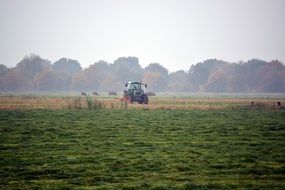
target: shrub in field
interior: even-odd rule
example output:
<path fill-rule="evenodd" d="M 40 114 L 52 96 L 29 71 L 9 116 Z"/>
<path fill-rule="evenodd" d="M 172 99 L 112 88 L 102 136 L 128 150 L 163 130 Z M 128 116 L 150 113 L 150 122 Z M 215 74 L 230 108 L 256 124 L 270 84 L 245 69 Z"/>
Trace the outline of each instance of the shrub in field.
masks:
<path fill-rule="evenodd" d="M 93 103 L 92 98 L 88 98 L 87 96 L 86 100 L 87 106 L 88 111 L 89 110 L 93 109 Z"/>
<path fill-rule="evenodd" d="M 98 99 L 97 101 L 94 97 L 94 99 L 91 97 L 86 97 L 86 101 L 87 109 L 90 110 L 95 110 L 102 109 L 103 105 L 102 104 Z"/>
<path fill-rule="evenodd" d="M 120 109 L 124 109 L 124 110 L 128 109 L 128 102 L 126 101 L 122 102 L 121 101 L 120 108 Z"/>
<path fill-rule="evenodd" d="M 93 109 L 94 110 L 102 109 L 103 107 L 102 103 L 99 101 L 95 99 L 94 98 L 92 105 L 94 106 L 92 107 Z"/>
<path fill-rule="evenodd" d="M 81 102 L 81 97 L 77 97 L 79 98 L 75 98 L 74 103 L 75 109 L 82 109 L 83 107 L 82 103 Z"/>
<path fill-rule="evenodd" d="M 110 107 L 113 111 L 115 107 L 115 106 L 114 102 L 112 102 L 110 103 Z"/>
<path fill-rule="evenodd" d="M 71 109 L 83 109 L 81 101 L 81 97 L 75 97 L 74 99 L 73 97 L 68 105 L 68 108 Z"/>

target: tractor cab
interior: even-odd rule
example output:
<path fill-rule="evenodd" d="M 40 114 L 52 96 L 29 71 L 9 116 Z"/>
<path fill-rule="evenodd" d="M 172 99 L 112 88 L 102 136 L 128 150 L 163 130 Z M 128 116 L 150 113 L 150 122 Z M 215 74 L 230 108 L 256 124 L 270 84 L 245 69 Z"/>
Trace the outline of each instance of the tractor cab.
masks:
<path fill-rule="evenodd" d="M 145 84 L 139 83 L 141 82 L 128 82 L 127 84 L 126 82 L 126 86 L 127 88 L 128 94 L 132 94 L 134 91 L 137 95 L 141 94 L 141 96 L 144 92 L 142 88 L 142 84 L 143 85 L 146 87 L 148 86 Z"/>
<path fill-rule="evenodd" d="M 147 104 L 148 102 L 148 97 L 144 94 L 144 90 L 142 88 L 143 85 L 146 89 L 147 88 L 147 84 L 140 82 L 127 82 L 125 86 L 126 86 L 127 90 L 124 91 L 124 99 L 130 102 L 130 103 L 137 102 L 140 104 L 144 103 Z"/>

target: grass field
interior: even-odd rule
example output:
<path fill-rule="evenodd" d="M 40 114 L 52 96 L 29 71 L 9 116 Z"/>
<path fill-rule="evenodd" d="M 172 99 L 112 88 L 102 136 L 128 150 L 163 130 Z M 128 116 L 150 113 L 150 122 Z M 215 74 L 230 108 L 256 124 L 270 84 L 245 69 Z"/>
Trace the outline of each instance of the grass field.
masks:
<path fill-rule="evenodd" d="M 252 108 L 248 106 L 249 100 L 235 99 L 210 99 L 208 104 L 203 100 L 180 99 L 176 100 L 164 98 L 160 99 L 154 98 L 150 106 L 137 109 L 138 105 L 128 105 L 128 109 L 117 109 L 116 104 L 111 104 L 103 109 L 88 109 L 88 101 L 79 109 L 64 107 L 53 109 L 47 107 L 27 106 L 0 110 L 0 189 L 149 189 L 153 190 L 178 189 L 285 189 L 285 110 L 270 107 L 276 100 L 270 100 L 264 99 L 266 105 Z M 209 108 L 190 107 L 194 103 Z M 214 109 L 213 105 L 224 105 L 228 105 Z M 180 109 L 174 105 L 189 105 Z M 6 98 L 6 108 L 8 104 Z M 14 100 L 10 104 L 15 104 Z"/>

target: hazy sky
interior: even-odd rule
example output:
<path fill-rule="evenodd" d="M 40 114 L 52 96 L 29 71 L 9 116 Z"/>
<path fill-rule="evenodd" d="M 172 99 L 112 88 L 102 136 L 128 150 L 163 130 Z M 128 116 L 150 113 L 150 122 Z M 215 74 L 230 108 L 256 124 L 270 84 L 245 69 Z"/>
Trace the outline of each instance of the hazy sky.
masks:
<path fill-rule="evenodd" d="M 153 62 L 158 62 L 171 71 L 175 71 L 181 69 L 188 70 L 191 65 L 209 58 L 216 58 L 232 62 L 245 61 L 252 58 L 258 58 L 268 61 L 274 59 L 278 59 L 285 63 L 285 0 L 0 0 L 0 64 L 14 66 L 26 55 L 33 53 L 50 60 L 55 61 L 62 57 L 77 59 L 84 68 L 99 60 L 113 61 L 120 56 L 138 56 L 140 64 L 144 67 Z"/>

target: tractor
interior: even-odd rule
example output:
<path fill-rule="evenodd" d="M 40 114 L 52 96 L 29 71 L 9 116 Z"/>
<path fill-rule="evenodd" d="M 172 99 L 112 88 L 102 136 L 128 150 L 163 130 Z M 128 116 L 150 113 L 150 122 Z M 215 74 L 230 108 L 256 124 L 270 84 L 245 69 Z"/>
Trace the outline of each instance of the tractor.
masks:
<path fill-rule="evenodd" d="M 138 102 L 140 104 L 148 104 L 148 97 L 144 92 L 142 88 L 142 85 L 144 85 L 146 89 L 147 88 L 147 84 L 140 82 L 127 82 L 125 85 L 125 87 L 128 89 L 124 90 L 124 97 L 123 97 L 125 101 L 127 101 L 132 104 L 134 102 Z"/>

